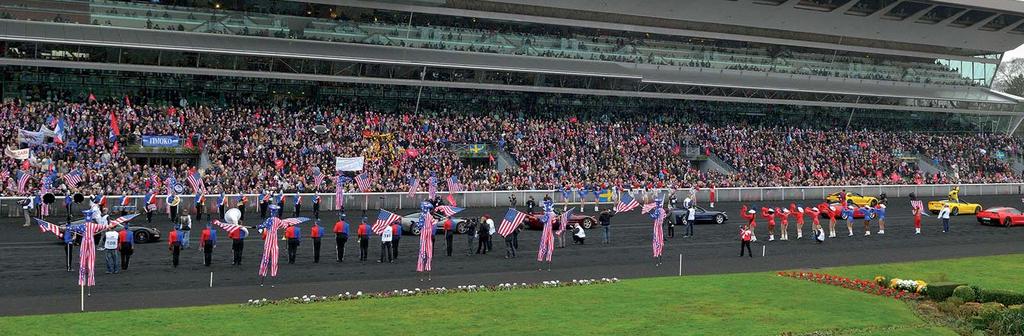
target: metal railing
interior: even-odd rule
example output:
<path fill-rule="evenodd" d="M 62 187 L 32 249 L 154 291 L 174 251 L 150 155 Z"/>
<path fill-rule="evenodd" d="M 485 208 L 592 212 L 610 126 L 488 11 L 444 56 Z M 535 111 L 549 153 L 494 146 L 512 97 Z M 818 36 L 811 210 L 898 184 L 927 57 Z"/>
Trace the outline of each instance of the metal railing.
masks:
<path fill-rule="evenodd" d="M 884 193 L 889 197 L 907 197 L 911 192 L 921 198 L 944 198 L 954 184 L 936 184 L 932 185 L 877 185 L 735 188 L 716 188 L 715 193 L 716 202 L 757 202 L 822 201 L 828 194 L 842 190 L 873 196 Z M 557 190 L 472 191 L 456 193 L 454 197 L 459 207 L 505 207 L 510 205 L 509 197 L 514 195 L 518 206 L 522 206 L 532 196 L 538 204 L 546 196 L 552 197 L 557 205 L 583 206 L 587 212 L 597 205 L 606 208 L 617 202 L 620 192 L 632 193 L 639 200 L 644 200 L 643 195 L 668 194 L 673 189 L 627 189 L 622 191 L 612 190 L 612 197 L 595 202 L 595 196 L 589 192 L 584 198 L 574 191 L 566 198 Z M 417 210 L 420 202 L 429 195 L 424 191 L 411 196 L 405 192 L 388 192 L 384 193 L 345 193 L 343 203 L 347 212 L 378 209 L 401 210 Z M 961 198 L 970 200 L 973 196 L 994 195 L 1021 195 L 1024 183 L 1002 183 L 998 184 L 959 184 Z M 22 207 L 15 202 L 26 197 L 0 197 L 0 216 L 20 217 Z M 321 211 L 335 210 L 334 193 L 321 193 Z M 195 206 L 194 195 L 179 195 L 181 199 L 179 212 L 193 211 Z M 64 216 L 65 210 L 63 196 L 57 196 L 57 201 L 50 205 L 51 216 Z M 313 193 L 300 193 L 302 213 L 311 214 Z M 245 194 L 247 213 L 258 209 L 258 194 Z M 216 213 L 218 195 L 207 195 L 204 212 Z M 293 210 L 295 193 L 286 193 L 284 214 L 291 214 Z M 141 210 L 143 195 L 129 195 L 129 205 Z M 710 189 L 702 189 L 697 192 L 697 203 L 706 203 L 710 196 Z M 226 206 L 236 207 L 238 194 L 226 194 Z M 120 205 L 121 196 L 108 196 L 108 209 Z M 166 207 L 166 195 L 158 195 L 158 212 L 162 213 Z M 678 198 L 682 198 L 689 194 L 687 189 L 674 190 Z M 72 210 L 76 212 L 85 208 L 85 204 L 74 204 Z M 447 196 L 448 192 L 437 192 L 443 198 Z"/>

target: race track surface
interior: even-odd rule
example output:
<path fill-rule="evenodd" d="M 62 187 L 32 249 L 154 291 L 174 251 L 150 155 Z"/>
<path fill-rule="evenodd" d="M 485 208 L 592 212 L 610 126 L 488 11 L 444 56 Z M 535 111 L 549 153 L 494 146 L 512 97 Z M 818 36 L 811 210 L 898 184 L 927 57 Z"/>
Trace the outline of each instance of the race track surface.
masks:
<path fill-rule="evenodd" d="M 221 230 L 212 266 L 204 268 L 197 240 L 203 224 L 194 225 L 191 248 L 181 252 L 181 266 L 172 269 L 166 241 L 137 245 L 129 271 L 107 276 L 102 251 L 97 252 L 97 284 L 86 299 L 86 311 L 244 303 L 247 299 L 292 297 L 308 294 L 331 295 L 347 292 L 501 283 L 612 277 L 630 278 L 678 275 L 681 255 L 683 275 L 779 270 L 988 255 L 1024 252 L 1024 227 L 987 227 L 978 225 L 974 215 L 958 216 L 951 221 L 952 232 L 941 234 L 941 223 L 934 217 L 924 217 L 924 235 L 914 236 L 908 199 L 891 198 L 887 214 L 885 235 L 864 236 L 860 220 L 854 225 L 855 237 L 841 236 L 816 245 L 808 236 L 796 241 L 795 225 L 791 224 L 789 242 L 768 242 L 765 222 L 759 219 L 755 247 L 756 258 L 738 258 L 738 226 L 744 222 L 738 213 L 741 203 L 718 203 L 716 209 L 727 211 L 731 219 L 724 225 L 697 225 L 694 238 L 682 238 L 682 227 L 676 227 L 676 236 L 666 244 L 664 264 L 657 268 L 651 257 L 652 220 L 636 211 L 613 217 L 611 245 L 601 245 L 601 228 L 588 230 L 586 245 L 572 245 L 567 233 L 565 248 L 556 248 L 550 272 L 536 262 L 539 231 L 527 231 L 520 235 L 520 258 L 505 259 L 504 242 L 495 234 L 494 250 L 486 255 L 467 255 L 466 235 L 455 236 L 455 255 L 445 257 L 443 236 L 437 236 L 432 281 L 420 282 L 415 271 L 418 239 L 408 234 L 400 242 L 400 260 L 394 264 L 378 264 L 379 238 L 372 238 L 369 262 L 357 262 L 358 248 L 354 234 L 347 246 L 345 262 L 336 264 L 333 234 L 324 235 L 321 263 L 313 264 L 313 242 L 306 237 L 300 247 L 297 264 L 287 265 L 286 243 L 282 241 L 279 277 L 269 279 L 265 287 L 258 286 L 257 272 L 262 243 L 254 233 L 246 241 L 242 266 L 230 266 L 231 242 Z M 76 273 L 64 271 L 63 248 L 51 235 L 40 233 L 38 226 L 21 227 L 22 218 L 0 218 L 0 284 L 0 316 L 70 312 L 79 311 L 79 290 Z M 1021 195 L 971 198 L 986 206 L 1021 206 Z M 506 209 L 482 208 L 466 210 L 461 216 L 468 217 L 488 213 L 499 222 Z M 162 215 L 154 224 L 165 237 L 171 224 Z M 323 213 L 324 227 L 329 231 L 337 217 L 334 213 Z M 350 211 L 351 231 L 355 231 L 360 213 Z M 250 208 L 245 224 L 255 226 L 257 215 Z M 760 202 L 756 205 L 788 206 L 790 201 Z M 132 224 L 145 225 L 145 218 L 136 218 Z M 592 203 L 585 214 L 595 215 Z M 309 235 L 308 224 L 303 225 L 303 235 Z M 839 232 L 845 232 L 845 223 L 839 222 Z M 210 273 L 213 272 L 213 285 L 210 289 Z M 760 257 L 764 246 L 766 257 Z M 809 218 L 804 232 L 809 231 Z"/>

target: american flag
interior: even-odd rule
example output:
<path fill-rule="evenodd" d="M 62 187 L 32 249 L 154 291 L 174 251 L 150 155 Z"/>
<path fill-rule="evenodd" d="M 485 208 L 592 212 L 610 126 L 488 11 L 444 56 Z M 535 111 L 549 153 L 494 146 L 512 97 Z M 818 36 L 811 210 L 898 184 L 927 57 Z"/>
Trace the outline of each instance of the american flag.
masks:
<path fill-rule="evenodd" d="M 125 223 L 129 221 L 137 216 L 137 214 L 133 214 L 129 215 L 123 216 L 109 222 L 111 226 L 121 225 L 119 224 Z"/>
<path fill-rule="evenodd" d="M 408 192 L 408 196 L 411 197 L 415 197 L 415 193 L 418 192 L 419 185 L 419 181 L 418 179 L 414 177 L 410 177 L 408 183 L 409 187 Z"/>
<path fill-rule="evenodd" d="M 573 213 L 575 208 L 571 209 L 569 209 L 563 212 L 559 217 L 560 227 L 556 233 L 557 234 L 562 234 L 565 230 Z"/>
<path fill-rule="evenodd" d="M 49 193 L 49 188 L 47 183 L 45 183 L 39 193 L 38 200 L 39 200 L 40 214 L 41 216 L 46 217 L 50 215 L 50 205 L 42 201 L 42 196 Z"/>
<path fill-rule="evenodd" d="M 652 241 L 653 257 L 658 258 L 662 256 L 663 249 L 664 245 L 664 238 L 662 224 L 667 216 L 665 209 L 658 209 L 656 218 L 654 219 L 653 226 L 653 236 Z"/>
<path fill-rule="evenodd" d="M 341 210 L 344 206 L 344 190 L 345 186 L 344 186 L 348 179 L 347 177 L 339 175 L 335 178 L 336 187 L 334 204 L 335 202 L 335 210 Z"/>
<path fill-rule="evenodd" d="M 271 217 L 267 218 L 264 223 L 259 226 L 265 230 L 266 236 L 264 240 L 264 248 L 258 273 L 259 276 L 266 277 L 268 274 L 273 277 L 277 275 L 279 250 L 278 243 L 278 237 L 277 233 L 278 229 L 284 228 L 288 226 L 285 222 L 276 217 L 276 211 L 272 211 Z"/>
<path fill-rule="evenodd" d="M 460 183 L 459 184 L 458 179 L 456 175 L 451 175 L 447 180 L 447 185 L 449 192 L 453 193 L 462 191 L 462 187 Z"/>
<path fill-rule="evenodd" d="M 624 193 L 621 198 L 618 204 L 617 203 L 613 210 L 617 213 L 630 211 L 634 209 L 639 206 L 639 202 L 638 202 L 631 196 L 628 193 Z"/>
<path fill-rule="evenodd" d="M 521 225 L 522 221 L 526 218 L 525 214 L 513 208 L 509 208 L 500 225 L 498 231 L 499 235 L 505 237 L 512 233 Z"/>
<path fill-rule="evenodd" d="M 20 193 L 24 193 L 29 179 L 30 178 L 30 174 L 24 172 L 19 170 L 20 171 L 16 172 L 15 178 L 17 182 L 17 186 L 19 194 Z"/>
<path fill-rule="evenodd" d="M 231 224 L 214 220 L 213 223 L 229 233 L 235 232 L 237 230 L 244 229 L 244 226 L 236 224 Z"/>
<path fill-rule="evenodd" d="M 96 251 L 94 239 L 82 239 L 80 246 L 80 258 L 79 281 L 79 286 L 95 286 L 95 265 Z M 135 217 L 137 215 L 130 215 L 121 217 L 112 221 L 106 226 L 91 222 L 65 228 L 77 231 L 83 237 L 92 237 L 104 230 L 110 229 Z"/>
<path fill-rule="evenodd" d="M 428 178 L 428 196 L 430 199 L 434 199 L 436 195 L 437 189 L 437 178 L 433 175 Z"/>
<path fill-rule="evenodd" d="M 1 188 L 6 187 L 6 183 L 8 178 L 9 178 L 9 173 L 7 170 L 3 170 L 1 171 L 0 172 L 0 184 L 5 184 L 1 186 L 0 187 Z"/>
<path fill-rule="evenodd" d="M 369 192 L 371 188 L 371 180 L 368 174 L 364 172 L 364 173 L 360 174 L 355 177 L 355 180 L 360 191 L 365 192 Z"/>
<path fill-rule="evenodd" d="M 433 251 L 433 236 L 436 228 L 433 216 L 428 214 L 425 218 L 424 226 L 420 231 L 420 253 L 417 262 L 417 272 L 431 271 Z"/>
<path fill-rule="evenodd" d="M 375 234 L 379 234 L 389 227 L 392 223 L 401 219 L 401 217 L 391 212 L 382 209 L 379 213 L 378 217 L 371 229 Z"/>
<path fill-rule="evenodd" d="M 83 181 L 83 173 L 78 169 L 76 169 L 64 175 L 63 174 L 62 178 L 67 186 L 71 189 L 77 188 L 77 185 Z"/>
<path fill-rule="evenodd" d="M 445 216 L 450 217 L 466 209 L 452 206 L 440 206 L 436 208 L 435 209 L 435 210 L 444 214 Z"/>
<path fill-rule="evenodd" d="M 321 171 L 317 170 L 313 172 L 313 188 L 317 188 L 321 185 L 322 185 L 325 175 L 319 172 Z"/>
<path fill-rule="evenodd" d="M 187 176 L 187 180 L 193 189 L 195 193 L 199 193 L 206 194 L 206 188 L 202 178 L 199 172 L 194 172 Z"/>
<path fill-rule="evenodd" d="M 655 202 L 650 202 L 652 203 L 644 204 L 642 208 L 641 213 L 645 214 L 658 207 L 658 204 Z"/>
<path fill-rule="evenodd" d="M 154 174 L 149 178 L 149 182 L 152 188 L 156 188 L 159 187 L 161 181 L 158 175 Z"/>
<path fill-rule="evenodd" d="M 537 260 L 543 262 L 544 260 L 551 263 L 554 245 L 554 237 L 552 229 L 552 224 L 555 220 L 555 216 L 546 216 L 547 221 L 544 223 L 537 258 Z"/>
<path fill-rule="evenodd" d="M 911 203 L 912 209 L 919 209 L 920 213 L 923 214 L 925 213 L 925 209 L 921 200 L 913 200 L 909 203 Z"/>
<path fill-rule="evenodd" d="M 54 234 L 58 237 L 62 237 L 60 228 L 56 225 L 45 221 L 41 219 L 36 218 L 35 221 L 40 226 L 41 232 L 50 232 Z"/>

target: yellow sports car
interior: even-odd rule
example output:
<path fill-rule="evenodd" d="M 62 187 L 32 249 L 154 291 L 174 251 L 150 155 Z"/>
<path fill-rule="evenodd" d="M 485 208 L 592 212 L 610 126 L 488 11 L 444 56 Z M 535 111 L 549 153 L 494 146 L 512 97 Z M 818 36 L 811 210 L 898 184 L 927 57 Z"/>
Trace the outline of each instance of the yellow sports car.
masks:
<path fill-rule="evenodd" d="M 874 206 L 878 203 L 878 199 L 876 197 L 868 196 L 864 196 L 860 194 L 852 192 L 846 192 L 846 198 L 848 203 L 851 202 L 858 206 Z M 839 192 L 838 192 L 827 195 L 824 200 L 829 203 L 839 203 Z"/>
<path fill-rule="evenodd" d="M 958 202 L 947 200 L 928 201 L 928 209 L 931 213 L 936 214 L 941 210 L 944 204 L 949 204 L 950 208 L 950 215 L 954 216 L 962 214 L 976 214 L 982 210 L 982 206 L 980 204 L 968 202 L 960 198 Z"/>

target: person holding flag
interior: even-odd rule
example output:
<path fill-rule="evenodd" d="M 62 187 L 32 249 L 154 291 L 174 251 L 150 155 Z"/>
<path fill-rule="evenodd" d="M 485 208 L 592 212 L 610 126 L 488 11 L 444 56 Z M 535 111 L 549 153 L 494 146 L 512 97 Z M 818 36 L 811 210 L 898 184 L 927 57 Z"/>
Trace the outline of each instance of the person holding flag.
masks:
<path fill-rule="evenodd" d="M 550 271 L 550 266 L 552 261 L 552 257 L 554 245 L 554 239 L 552 227 L 555 217 L 553 209 L 553 202 L 549 196 L 544 196 L 543 205 L 545 215 L 542 217 L 543 229 L 540 239 L 537 260 L 542 263 L 546 262 L 548 266 L 546 270 Z M 542 271 L 542 268 L 537 269 Z"/>
<path fill-rule="evenodd" d="M 656 261 L 656 266 L 660 266 L 662 263 L 662 254 L 665 241 L 662 224 L 667 217 L 667 213 L 663 207 L 663 199 L 660 197 L 656 197 L 653 203 L 644 206 L 644 211 L 641 213 L 650 213 L 649 217 L 653 219 L 653 228 L 652 243 L 653 257 Z"/>
<path fill-rule="evenodd" d="M 145 195 L 143 199 L 144 207 L 146 215 L 147 224 L 152 224 L 152 216 L 156 209 L 157 198 L 153 191 L 149 190 Z"/>
<path fill-rule="evenodd" d="M 265 190 L 260 193 L 258 198 L 259 200 L 259 211 L 261 219 L 267 218 L 267 214 L 268 206 L 270 205 L 272 196 L 270 192 Z"/>
<path fill-rule="evenodd" d="M 512 208 L 509 208 L 506 213 L 497 231 L 498 234 L 506 238 L 506 258 L 517 258 L 517 247 L 508 240 L 508 237 L 514 232 L 520 229 L 522 221 L 526 218 L 526 214 Z"/>
<path fill-rule="evenodd" d="M 103 215 L 91 209 L 83 211 L 85 215 L 85 223 L 66 227 L 66 230 L 71 230 L 83 238 L 80 243 L 79 280 L 79 285 L 88 287 L 95 286 L 95 266 L 96 248 L 94 239 L 90 238 L 100 232 L 111 229 L 134 218 L 137 215 L 130 215 L 121 217 L 113 221 L 107 222 L 105 217 L 100 217 Z"/>

